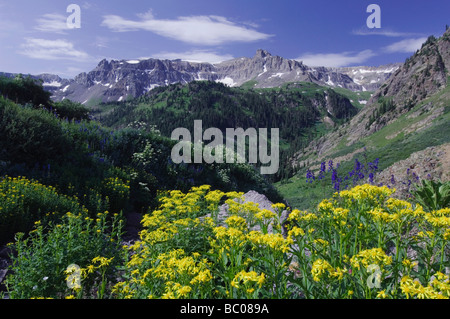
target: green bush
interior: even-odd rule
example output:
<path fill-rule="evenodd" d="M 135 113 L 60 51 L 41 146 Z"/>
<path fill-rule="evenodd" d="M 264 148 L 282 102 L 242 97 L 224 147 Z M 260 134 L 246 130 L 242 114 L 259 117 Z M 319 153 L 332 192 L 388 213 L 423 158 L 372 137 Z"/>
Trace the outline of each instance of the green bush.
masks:
<path fill-rule="evenodd" d="M 415 191 L 413 191 L 414 198 L 416 201 L 418 203 L 429 210 L 429 211 L 442 209 L 448 207 L 450 203 L 450 182 L 446 182 L 427 180 L 422 180 L 422 185 L 418 184 Z"/>
<path fill-rule="evenodd" d="M 119 215 L 115 215 L 110 218 L 107 213 L 99 213 L 95 220 L 82 213 L 77 214 L 67 213 L 59 224 L 51 223 L 45 228 L 39 220 L 34 229 L 26 239 L 23 233 L 17 234 L 15 243 L 10 246 L 17 252 L 12 257 L 12 274 L 8 276 L 6 283 L 10 299 L 23 299 L 44 297 L 49 298 L 60 298 L 76 296 L 80 298 L 103 298 L 107 293 L 108 287 L 107 283 L 115 274 L 115 267 L 122 262 L 121 243 L 122 221 Z M 78 280 L 73 277 L 77 274 L 70 272 L 69 266 L 78 267 L 80 271 Z M 70 280 L 74 278 L 74 283 Z"/>
<path fill-rule="evenodd" d="M 60 118 L 65 118 L 69 120 L 89 120 L 89 109 L 83 106 L 82 104 L 68 100 L 69 99 L 65 99 L 60 102 L 56 102 L 52 105 L 52 109 L 57 113 Z"/>
<path fill-rule="evenodd" d="M 24 163 L 32 167 L 35 163 L 46 164 L 51 160 L 59 159 L 66 153 L 70 145 L 67 137 L 63 132 L 57 118 L 46 110 L 37 110 L 16 105 L 0 97 L 0 158 L 17 163 Z"/>
<path fill-rule="evenodd" d="M 39 80 L 32 79 L 30 76 L 24 77 L 20 74 L 13 79 L 2 76 L 0 78 L 0 95 L 13 101 L 17 103 L 22 104 L 30 103 L 37 107 L 41 105 L 48 106 L 50 103 L 50 99 L 51 93 L 43 89 L 42 82 Z"/>
<path fill-rule="evenodd" d="M 78 213 L 84 210 L 75 199 L 59 194 L 54 187 L 42 185 L 38 182 L 21 177 L 7 177 L 0 181 L 0 244 L 10 240 L 16 232 L 28 232 L 36 221 L 41 220 L 45 221 L 56 220 L 68 212 Z"/>

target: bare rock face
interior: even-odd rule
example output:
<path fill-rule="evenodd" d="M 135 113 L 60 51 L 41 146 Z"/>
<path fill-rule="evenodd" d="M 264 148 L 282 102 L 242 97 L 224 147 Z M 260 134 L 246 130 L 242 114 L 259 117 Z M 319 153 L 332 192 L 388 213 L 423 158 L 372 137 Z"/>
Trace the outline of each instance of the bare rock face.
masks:
<path fill-rule="evenodd" d="M 401 67 L 402 63 L 396 63 L 375 67 L 344 67 L 332 69 L 339 74 L 344 74 L 350 77 L 355 84 L 359 87 L 361 91 L 376 91 L 384 83 Z"/>
<path fill-rule="evenodd" d="M 447 143 L 440 146 L 430 147 L 412 154 L 406 159 L 393 164 L 382 172 L 376 177 L 376 183 L 381 183 L 384 185 L 388 185 L 396 189 L 396 191 L 393 196 L 406 200 L 410 190 L 414 188 L 414 183 L 418 183 L 424 179 L 428 179 L 428 176 L 432 176 L 433 178 L 444 182 L 450 180 L 450 144 Z"/>
<path fill-rule="evenodd" d="M 129 97 L 138 97 L 147 93 L 155 87 L 178 83 L 186 83 L 198 80 L 205 80 L 219 82 L 232 87 L 247 84 L 251 87 L 258 88 L 278 87 L 285 83 L 303 81 L 310 82 L 325 86 L 346 88 L 355 91 L 375 90 L 391 75 L 395 68 L 391 66 L 346 68 L 309 67 L 299 61 L 271 55 L 268 51 L 259 49 L 252 58 L 242 57 L 214 64 L 193 62 L 178 60 L 145 59 L 141 60 L 102 60 L 90 73 L 83 72 L 71 80 L 55 79 L 46 82 L 54 86 L 47 86 L 53 94 L 52 100 L 59 101 L 65 98 L 85 104 L 90 101 L 101 102 L 112 102 L 125 100 Z"/>
<path fill-rule="evenodd" d="M 391 66 L 393 73 L 374 94 L 363 109 L 347 123 L 343 125 L 337 130 L 312 142 L 308 147 L 294 157 L 294 164 L 301 158 L 309 157 L 313 155 L 322 158 L 332 153 L 336 145 L 345 140 L 345 145 L 349 146 L 366 137 L 380 130 L 384 127 L 392 123 L 416 105 L 435 94 L 440 92 L 446 87 L 448 79 L 447 73 L 450 69 L 450 28 L 438 39 L 430 37 L 414 55 L 407 59 L 405 63 L 394 71 L 395 65 Z M 442 114 L 444 105 L 430 103 L 423 106 L 419 112 L 430 114 L 426 119 L 403 133 L 410 134 L 427 127 L 433 119 Z M 378 112 L 382 100 L 392 100 L 395 109 L 385 112 Z M 353 73 L 354 69 L 349 69 L 348 72 Z M 372 116 L 372 123 L 369 122 Z M 379 72 L 384 72 L 380 68 Z"/>
<path fill-rule="evenodd" d="M 382 87 L 375 93 L 370 102 L 375 102 L 381 97 L 392 97 L 394 102 L 399 105 L 403 105 L 407 103 L 415 104 L 437 92 L 445 87 L 447 83 L 447 70 L 450 70 L 450 30 L 449 28 L 439 40 L 432 36 L 423 44 L 422 48 L 406 61 Z"/>

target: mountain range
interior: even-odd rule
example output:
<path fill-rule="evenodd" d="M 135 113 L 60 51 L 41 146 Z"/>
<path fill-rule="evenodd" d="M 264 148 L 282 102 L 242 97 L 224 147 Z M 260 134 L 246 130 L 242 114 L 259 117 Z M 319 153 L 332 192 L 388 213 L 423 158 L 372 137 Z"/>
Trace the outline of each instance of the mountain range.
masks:
<path fill-rule="evenodd" d="M 45 88 L 53 93 L 52 100 L 60 101 L 66 98 L 87 105 L 91 105 L 101 102 L 113 102 L 141 96 L 147 93 L 155 87 L 178 83 L 187 83 L 200 80 L 206 80 L 220 82 L 232 87 L 243 86 L 254 88 L 266 88 L 277 87 L 288 82 L 311 82 L 324 86 L 339 87 L 355 91 L 376 91 L 402 64 L 392 64 L 375 67 L 346 67 L 340 68 L 310 67 L 299 61 L 272 55 L 265 50 L 259 49 L 254 56 L 250 58 L 246 57 L 238 58 L 216 64 L 193 62 L 178 60 L 143 59 L 139 60 L 102 60 L 92 71 L 81 73 L 72 79 L 64 79 L 52 74 L 42 74 L 34 77 L 42 80 Z"/>

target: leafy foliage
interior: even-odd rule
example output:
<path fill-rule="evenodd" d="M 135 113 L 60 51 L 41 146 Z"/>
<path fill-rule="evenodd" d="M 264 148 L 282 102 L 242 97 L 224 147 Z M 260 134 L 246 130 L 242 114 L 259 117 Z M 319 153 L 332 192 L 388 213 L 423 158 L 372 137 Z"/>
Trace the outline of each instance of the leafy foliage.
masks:
<path fill-rule="evenodd" d="M 14 177 L 22 176 L 40 183 L 44 187 L 52 185 L 58 193 L 77 197 L 80 204 L 86 207 L 92 215 L 104 209 L 115 213 L 133 211 L 144 212 L 151 206 L 155 205 L 158 191 L 177 188 L 184 191 L 193 186 L 207 183 L 226 190 L 247 190 L 254 189 L 265 194 L 272 199 L 282 199 L 272 185 L 260 175 L 255 168 L 247 164 L 223 164 L 219 165 L 199 164 L 178 165 L 171 161 L 171 150 L 175 142 L 153 130 L 146 131 L 140 128 L 110 129 L 96 122 L 86 119 L 86 110 L 78 104 L 68 101 L 55 104 L 57 108 L 35 108 L 28 105 L 19 105 L 0 96 L 0 174 Z M 5 240 L 11 239 L 15 229 L 11 227 L 11 232 L 5 232 Z M 28 216 L 27 224 L 40 216 L 33 213 Z"/>
<path fill-rule="evenodd" d="M 47 111 L 42 109 L 34 109 L 26 107 L 21 107 L 0 97 L 0 157 L 4 160 L 12 160 L 18 163 L 25 163 L 32 166 L 36 163 L 45 164 L 51 159 L 60 159 L 68 150 L 69 139 L 63 132 L 58 119 Z"/>
<path fill-rule="evenodd" d="M 0 76 L 0 94 L 5 98 L 7 98 L 17 103 L 21 104 L 25 104 L 30 103 L 34 106 L 37 107 L 41 105 L 44 106 L 50 106 L 50 98 L 51 94 L 43 89 L 42 85 L 42 81 L 34 80 L 30 76 L 24 77 L 20 74 L 13 78 L 8 78 L 4 76 Z"/>
<path fill-rule="evenodd" d="M 422 180 L 422 184 L 417 185 L 415 190 L 413 191 L 414 199 L 421 205 L 429 210 L 429 211 L 442 209 L 449 206 L 450 202 L 450 182 L 445 182 L 429 180 Z"/>
<path fill-rule="evenodd" d="M 332 90 L 325 91 L 315 84 L 294 84 L 280 88 L 255 90 L 228 87 L 220 83 L 205 81 L 197 81 L 185 85 L 175 84 L 164 87 L 158 87 L 150 91 L 148 95 L 120 103 L 111 103 L 102 107 L 106 109 L 114 109 L 104 114 L 95 114 L 105 125 L 113 127 L 123 127 L 138 122 L 145 122 L 149 127 L 156 128 L 165 136 L 170 136 L 174 128 L 183 127 L 193 132 L 194 120 L 201 120 L 204 128 L 215 127 L 225 132 L 226 128 L 279 128 L 282 142 L 280 171 L 274 179 L 278 179 L 291 175 L 286 161 L 294 152 L 306 145 L 316 134 L 316 125 L 326 116 L 331 117 L 335 123 L 342 123 L 356 114 L 357 110 L 348 99 Z"/>
<path fill-rule="evenodd" d="M 62 102 L 54 102 L 51 108 L 60 118 L 65 118 L 69 120 L 89 120 L 89 109 L 81 104 L 76 102 L 71 101 L 65 98 Z"/>

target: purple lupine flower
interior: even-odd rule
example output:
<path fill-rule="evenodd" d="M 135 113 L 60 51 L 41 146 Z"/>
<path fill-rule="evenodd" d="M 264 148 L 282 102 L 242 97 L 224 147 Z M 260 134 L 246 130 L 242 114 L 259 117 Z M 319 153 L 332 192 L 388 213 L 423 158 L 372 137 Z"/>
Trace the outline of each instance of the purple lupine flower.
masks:
<path fill-rule="evenodd" d="M 333 161 L 331 160 L 329 160 L 328 165 L 329 168 L 328 171 L 333 171 Z"/>
<path fill-rule="evenodd" d="M 340 189 L 340 184 L 341 183 L 338 182 L 334 183 L 334 188 L 338 193 Z"/>
<path fill-rule="evenodd" d="M 337 178 L 337 171 L 335 170 L 333 170 L 332 177 L 331 178 L 333 183 L 336 182 Z"/>
<path fill-rule="evenodd" d="M 312 183 L 315 179 L 314 173 L 310 170 L 308 169 L 306 177 L 307 178 L 307 182 Z"/>
<path fill-rule="evenodd" d="M 397 183 L 396 182 L 394 175 L 391 175 L 391 183 L 393 184 Z"/>
<path fill-rule="evenodd" d="M 321 180 L 325 177 L 323 170 L 322 172 L 321 170 L 318 176 L 318 179 Z"/>
<path fill-rule="evenodd" d="M 369 175 L 369 180 L 370 184 L 373 184 L 374 180 L 374 175 L 375 174 L 371 173 Z"/>
<path fill-rule="evenodd" d="M 359 163 L 358 159 L 355 159 L 355 167 L 354 165 L 355 171 L 357 171 L 361 170 L 362 167 L 360 161 Z"/>
<path fill-rule="evenodd" d="M 376 171 L 378 168 L 378 160 L 379 162 L 378 157 L 375 161 L 368 163 L 369 169 L 374 170 L 372 171 Z"/>

